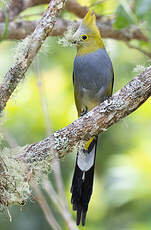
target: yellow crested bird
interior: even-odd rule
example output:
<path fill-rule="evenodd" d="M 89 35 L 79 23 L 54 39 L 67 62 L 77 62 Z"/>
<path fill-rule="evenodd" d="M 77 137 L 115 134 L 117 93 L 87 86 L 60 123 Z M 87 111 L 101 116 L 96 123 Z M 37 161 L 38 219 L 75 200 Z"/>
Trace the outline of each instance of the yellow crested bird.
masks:
<path fill-rule="evenodd" d="M 73 42 L 77 48 L 77 54 L 74 61 L 73 79 L 75 102 L 79 116 L 83 115 L 102 102 L 112 94 L 114 80 L 114 76 L 112 64 L 110 58 L 107 53 L 104 46 L 98 27 L 96 25 L 96 17 L 90 10 L 83 19 L 79 27 L 73 36 Z M 97 141 L 98 137 L 96 136 L 91 139 L 85 144 L 84 148 L 78 150 L 72 184 L 71 189 L 72 196 L 71 201 L 73 208 L 77 213 L 77 217 L 76 222 L 78 226 L 81 220 L 83 226 L 85 225 L 87 210 L 88 212 L 88 205 L 92 194 L 95 162 L 96 155 Z"/>

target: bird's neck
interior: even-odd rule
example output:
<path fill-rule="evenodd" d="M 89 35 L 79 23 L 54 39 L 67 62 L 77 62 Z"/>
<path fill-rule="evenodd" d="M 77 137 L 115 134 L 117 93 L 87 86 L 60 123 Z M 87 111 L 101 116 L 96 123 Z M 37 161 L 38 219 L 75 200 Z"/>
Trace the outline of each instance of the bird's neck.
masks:
<path fill-rule="evenodd" d="M 77 46 L 77 56 L 85 55 L 91 53 L 91 52 L 95 52 L 97 50 L 101 48 L 104 48 L 104 44 L 103 44 L 102 40 L 99 40 L 95 41 L 91 41 L 93 42 L 89 41 L 88 43 L 81 45 Z"/>

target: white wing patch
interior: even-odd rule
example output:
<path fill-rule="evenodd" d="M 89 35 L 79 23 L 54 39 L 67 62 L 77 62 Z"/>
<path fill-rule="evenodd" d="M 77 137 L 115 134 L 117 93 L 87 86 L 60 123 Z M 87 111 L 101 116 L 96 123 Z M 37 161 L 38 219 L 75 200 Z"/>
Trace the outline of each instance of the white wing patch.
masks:
<path fill-rule="evenodd" d="M 87 171 L 93 166 L 94 162 L 95 154 L 95 149 L 96 147 L 95 144 L 91 152 L 89 153 L 85 152 L 84 153 L 82 149 L 80 150 L 78 154 L 78 158 L 77 163 L 79 168 L 83 171 Z"/>

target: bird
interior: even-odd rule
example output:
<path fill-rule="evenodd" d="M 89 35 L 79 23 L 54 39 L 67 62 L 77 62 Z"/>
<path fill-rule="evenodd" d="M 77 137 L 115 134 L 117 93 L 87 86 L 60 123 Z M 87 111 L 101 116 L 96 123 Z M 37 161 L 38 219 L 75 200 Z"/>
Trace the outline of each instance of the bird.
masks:
<path fill-rule="evenodd" d="M 89 10 L 81 22 L 78 29 L 75 32 L 72 37 L 72 43 L 76 46 L 77 50 L 76 56 L 74 60 L 73 69 L 73 83 L 75 103 L 79 117 L 84 115 L 112 95 L 114 80 L 114 74 L 111 60 L 107 53 L 98 28 L 96 24 L 96 16 Z M 78 149 L 77 154 L 71 189 L 71 202 L 73 210 L 76 211 L 76 224 L 78 225 L 81 223 L 83 227 L 86 222 L 86 217 L 88 209 L 89 202 L 91 197 L 93 188 L 94 172 L 97 146 L 98 136 L 95 136 L 86 142 L 84 146 Z"/>

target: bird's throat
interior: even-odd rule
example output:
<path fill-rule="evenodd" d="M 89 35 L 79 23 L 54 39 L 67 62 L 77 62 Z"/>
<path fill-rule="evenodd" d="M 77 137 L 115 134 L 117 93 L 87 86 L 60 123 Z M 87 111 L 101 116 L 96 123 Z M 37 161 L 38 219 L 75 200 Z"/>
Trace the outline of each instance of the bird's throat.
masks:
<path fill-rule="evenodd" d="M 101 48 L 104 48 L 104 46 L 103 42 L 95 43 L 91 42 L 93 43 L 84 44 L 80 45 L 77 46 L 77 56 L 85 55 L 96 51 L 97 50 Z"/>

